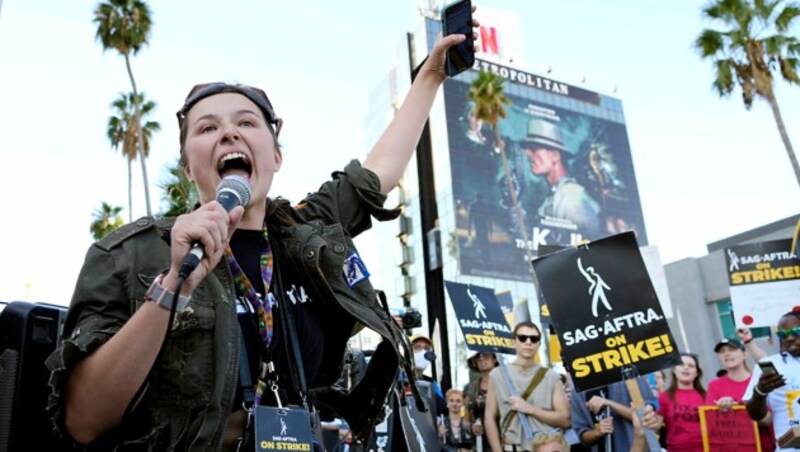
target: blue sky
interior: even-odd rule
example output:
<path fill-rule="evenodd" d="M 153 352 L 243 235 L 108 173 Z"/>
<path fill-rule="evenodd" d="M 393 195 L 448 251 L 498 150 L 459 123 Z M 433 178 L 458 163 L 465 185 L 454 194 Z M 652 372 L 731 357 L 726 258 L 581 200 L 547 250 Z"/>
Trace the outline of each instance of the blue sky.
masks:
<path fill-rule="evenodd" d="M 731 99 L 721 100 L 710 90 L 711 66 L 692 50 L 692 42 L 704 25 L 699 15 L 703 2 L 683 0 L 536 1 L 487 0 L 476 5 L 502 9 L 520 11 L 527 72 L 541 73 L 551 65 L 551 77 L 575 85 L 585 75 L 585 88 L 620 97 L 623 104 L 650 244 L 658 246 L 664 263 L 704 254 L 706 244 L 797 213 L 799 190 L 767 104 L 760 101 L 747 113 L 737 91 Z M 279 1 L 233 0 L 224 2 L 182 1 L 150 2 L 155 22 L 150 44 L 131 61 L 139 88 L 158 105 L 153 117 L 163 129 L 154 139 L 148 164 L 153 204 L 158 205 L 160 193 L 155 184 L 178 153 L 178 132 L 174 114 L 192 84 L 218 80 L 243 82 L 263 87 L 286 122 L 282 136 L 286 161 L 272 192 L 297 201 L 350 159 L 365 157 L 363 129 L 370 91 L 383 79 L 405 32 L 418 30 L 417 4 L 412 1 Z M 3 0 L 0 12 L 0 147 L 0 189 L 8 202 L 1 226 L 4 256 L 0 263 L 0 301 L 21 299 L 67 303 L 91 237 L 88 230 L 92 212 L 104 201 L 127 208 L 126 160 L 110 148 L 104 132 L 112 100 L 130 88 L 123 60 L 111 51 L 103 53 L 91 21 L 95 1 Z M 800 147 L 800 88 L 777 83 L 777 94 L 790 135 Z M 138 164 L 134 167 L 134 218 L 145 214 Z"/>

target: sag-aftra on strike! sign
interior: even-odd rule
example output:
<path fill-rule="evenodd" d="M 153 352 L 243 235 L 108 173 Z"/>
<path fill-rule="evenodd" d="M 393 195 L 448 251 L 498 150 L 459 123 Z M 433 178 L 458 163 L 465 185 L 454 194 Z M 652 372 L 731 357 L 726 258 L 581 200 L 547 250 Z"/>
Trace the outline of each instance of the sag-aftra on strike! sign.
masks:
<path fill-rule="evenodd" d="M 564 363 L 571 374 L 577 391 L 584 391 L 622 380 L 622 369 L 633 365 L 641 375 L 676 364 L 679 360 L 679 353 L 641 256 L 634 234 L 627 232 L 588 243 L 577 248 L 568 248 L 533 261 L 533 267 L 563 350 Z"/>

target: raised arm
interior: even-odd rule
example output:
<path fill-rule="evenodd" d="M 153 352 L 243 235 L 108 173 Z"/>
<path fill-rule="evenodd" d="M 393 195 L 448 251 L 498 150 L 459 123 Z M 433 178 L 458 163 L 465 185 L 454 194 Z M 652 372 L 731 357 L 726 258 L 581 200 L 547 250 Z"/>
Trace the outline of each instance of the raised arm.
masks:
<path fill-rule="evenodd" d="M 454 34 L 437 40 L 430 55 L 421 68 L 407 96 L 395 117 L 368 155 L 363 165 L 378 175 L 381 182 L 381 193 L 387 194 L 395 187 L 401 178 L 414 152 L 431 109 L 438 89 L 446 78 L 445 69 L 445 55 L 447 49 L 468 39 L 463 35 Z M 477 22 L 473 20 L 473 26 L 478 26 Z"/>
<path fill-rule="evenodd" d="M 756 362 L 767 356 L 767 353 L 753 340 L 752 331 L 748 328 L 740 328 L 736 330 L 737 334 L 741 341 L 747 348 L 753 358 Z"/>

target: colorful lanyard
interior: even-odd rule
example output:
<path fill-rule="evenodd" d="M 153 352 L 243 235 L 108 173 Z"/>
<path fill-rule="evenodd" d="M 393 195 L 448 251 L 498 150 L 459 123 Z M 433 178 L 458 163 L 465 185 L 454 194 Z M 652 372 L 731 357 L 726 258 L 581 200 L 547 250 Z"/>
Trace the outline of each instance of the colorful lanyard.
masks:
<path fill-rule="evenodd" d="M 268 297 L 269 290 L 273 272 L 273 254 L 269 243 L 267 227 L 265 223 L 263 230 L 265 242 L 265 247 L 261 254 L 260 261 L 261 274 L 264 285 L 265 296 L 263 300 L 259 296 L 246 276 L 234 258 L 231 248 L 228 246 L 225 251 L 232 273 L 238 294 L 243 295 L 255 311 L 258 322 L 259 333 L 265 345 L 265 350 L 269 350 L 273 332 L 273 320 L 272 307 Z M 256 390 L 255 404 L 260 404 L 261 397 L 265 389 L 264 381 L 259 381 Z"/>

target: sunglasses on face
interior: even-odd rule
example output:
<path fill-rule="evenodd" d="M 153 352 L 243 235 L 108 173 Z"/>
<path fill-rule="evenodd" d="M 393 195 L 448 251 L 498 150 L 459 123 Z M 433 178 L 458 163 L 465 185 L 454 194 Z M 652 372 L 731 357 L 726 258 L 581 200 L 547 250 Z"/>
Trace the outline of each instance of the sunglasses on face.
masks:
<path fill-rule="evenodd" d="M 241 84 L 231 84 L 220 82 L 195 85 L 191 90 L 185 101 L 184 105 L 177 113 L 177 118 L 181 127 L 189 111 L 196 103 L 205 98 L 215 94 L 228 92 L 241 94 L 257 105 L 264 114 L 266 122 L 274 127 L 276 137 L 279 133 L 282 125 L 282 120 L 276 116 L 272 105 L 266 93 L 259 88 Z"/>
<path fill-rule="evenodd" d="M 524 343 L 530 340 L 530 342 L 534 344 L 539 343 L 540 339 L 541 339 L 540 335 L 529 335 L 517 334 L 516 337 L 519 342 Z"/>
<path fill-rule="evenodd" d="M 778 337 L 782 340 L 786 339 L 790 336 L 792 336 L 800 338 L 800 326 L 796 326 L 791 328 L 782 330 L 778 330 L 776 333 Z"/>

